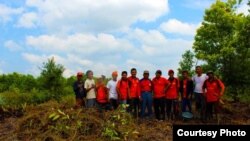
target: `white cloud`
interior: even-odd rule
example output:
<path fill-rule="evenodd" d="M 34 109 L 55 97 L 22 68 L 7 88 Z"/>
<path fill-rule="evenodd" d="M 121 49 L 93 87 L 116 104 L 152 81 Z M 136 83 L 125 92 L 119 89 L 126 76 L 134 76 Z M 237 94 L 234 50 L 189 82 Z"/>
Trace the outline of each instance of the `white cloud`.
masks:
<path fill-rule="evenodd" d="M 22 50 L 22 48 L 19 44 L 12 40 L 9 40 L 4 43 L 4 47 L 8 48 L 10 51 L 18 51 Z"/>
<path fill-rule="evenodd" d="M 66 57 L 61 56 L 53 54 L 47 55 L 40 55 L 29 53 L 23 53 L 22 55 L 24 59 L 31 63 L 33 66 L 27 71 L 33 73 L 31 74 L 39 75 L 40 72 L 39 67 L 41 67 L 43 62 L 47 62 L 48 59 L 53 57 L 55 61 L 57 64 L 61 64 L 65 67 L 64 76 L 68 77 L 76 74 L 76 72 L 81 71 L 85 72 L 90 69 L 94 71 L 95 75 L 96 76 L 100 76 L 103 74 L 107 76 L 110 76 L 111 72 L 115 70 L 118 70 L 118 67 L 115 65 L 111 63 L 106 63 L 108 64 L 103 63 L 93 62 L 92 61 L 79 56 L 75 56 L 72 54 L 66 55 Z"/>
<path fill-rule="evenodd" d="M 28 45 L 40 51 L 42 51 L 52 53 L 57 53 L 64 52 L 80 54 L 85 55 L 91 55 L 97 52 L 101 54 L 112 54 L 112 53 L 124 51 L 132 49 L 132 45 L 126 40 L 121 38 L 115 38 L 113 35 L 109 34 L 105 34 L 101 33 L 95 36 L 91 34 L 82 34 L 78 33 L 80 34 L 75 34 L 67 36 L 61 36 L 63 37 L 52 35 L 43 35 L 36 37 L 32 36 L 28 36 L 26 39 L 27 46 Z"/>
<path fill-rule="evenodd" d="M 12 20 L 12 16 L 15 15 L 21 14 L 23 12 L 23 8 L 12 8 L 7 6 L 0 3 L 0 24 L 1 22 L 5 23 Z"/>
<path fill-rule="evenodd" d="M 171 33 L 183 35 L 188 35 L 192 36 L 196 33 L 196 29 L 201 25 L 199 24 L 194 24 L 182 22 L 176 19 L 171 19 L 166 22 L 161 24 L 160 27 L 162 30 L 168 33 Z"/>
<path fill-rule="evenodd" d="M 243 0 L 242 4 L 237 8 L 236 13 L 243 13 L 244 15 L 248 15 L 249 13 L 250 8 L 247 4 L 247 1 L 245 0 Z"/>
<path fill-rule="evenodd" d="M 17 25 L 19 27 L 32 28 L 36 27 L 37 22 L 36 24 L 37 20 L 38 22 L 38 17 L 36 13 L 32 12 L 28 12 L 30 13 L 24 13 L 19 19 Z"/>
<path fill-rule="evenodd" d="M 50 30 L 55 31 L 67 32 L 84 31 L 98 32 L 103 31 L 113 31 L 119 29 L 126 29 L 133 23 L 139 21 L 143 21 L 147 22 L 156 20 L 159 17 L 165 14 L 169 11 L 168 4 L 168 0 L 135 0 L 120 0 L 119 2 L 116 0 L 107 0 L 103 1 L 97 0 L 72 0 L 68 1 L 54 0 L 46 0 L 48 1 L 40 0 L 27 0 L 26 5 L 30 7 L 36 8 L 37 15 L 39 15 L 40 22 L 37 22 L 42 24 Z"/>

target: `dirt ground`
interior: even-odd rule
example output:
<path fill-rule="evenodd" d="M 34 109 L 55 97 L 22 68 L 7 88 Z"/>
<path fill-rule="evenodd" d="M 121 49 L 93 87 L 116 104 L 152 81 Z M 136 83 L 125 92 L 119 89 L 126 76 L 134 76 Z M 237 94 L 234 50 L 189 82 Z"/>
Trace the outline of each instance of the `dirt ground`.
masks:
<path fill-rule="evenodd" d="M 111 140 L 111 138 L 103 136 L 103 129 L 110 126 L 107 124 L 114 124 L 114 128 L 122 138 L 118 140 L 128 140 L 151 141 L 151 140 L 158 141 L 172 141 L 172 128 L 173 124 L 190 124 L 195 125 L 200 124 L 204 125 L 215 124 L 219 124 L 223 125 L 227 124 L 238 125 L 250 125 L 250 104 L 226 102 L 221 109 L 219 120 L 214 119 L 209 121 L 203 122 L 197 119 L 186 120 L 180 119 L 172 121 L 158 121 L 154 119 L 127 119 L 127 117 L 122 114 L 118 113 L 106 112 L 100 115 L 95 109 L 89 110 L 76 110 L 68 106 L 62 105 L 55 102 L 50 102 L 39 105 L 23 107 L 22 109 L 14 110 L 0 108 L 0 140 L 10 141 L 17 140 L 27 141 L 34 140 L 54 141 L 61 140 L 66 140 L 64 141 L 73 140 Z M 122 116 L 114 120 L 110 120 L 112 114 Z M 55 117 L 60 114 L 60 119 Z M 124 123 L 123 118 L 128 122 Z"/>

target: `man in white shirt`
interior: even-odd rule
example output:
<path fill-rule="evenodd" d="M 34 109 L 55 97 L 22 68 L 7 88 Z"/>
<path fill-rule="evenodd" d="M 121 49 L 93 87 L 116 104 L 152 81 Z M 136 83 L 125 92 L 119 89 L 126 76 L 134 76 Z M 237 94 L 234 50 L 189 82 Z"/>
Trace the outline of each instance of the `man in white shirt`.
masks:
<path fill-rule="evenodd" d="M 196 74 L 197 75 L 193 76 L 192 80 L 193 80 L 195 86 L 194 87 L 194 94 L 195 98 L 196 110 L 200 116 L 201 120 L 204 120 L 205 118 L 205 104 L 206 102 L 205 95 L 204 95 L 202 87 L 204 83 L 207 78 L 207 75 L 202 73 L 202 69 L 201 66 L 196 66 Z M 197 116 L 199 115 L 194 115 Z"/>
<path fill-rule="evenodd" d="M 87 93 L 86 98 L 87 99 L 86 106 L 88 108 L 94 107 L 96 104 L 96 93 L 95 86 L 95 82 L 93 78 L 93 72 L 90 70 L 88 70 L 86 74 L 87 74 L 87 78 L 84 85 L 85 88 Z"/>
<path fill-rule="evenodd" d="M 117 81 L 118 72 L 116 71 L 112 73 L 112 80 L 108 81 L 107 85 L 109 96 L 109 100 L 112 107 L 112 109 L 117 109 L 118 105 L 118 94 L 116 89 Z"/>

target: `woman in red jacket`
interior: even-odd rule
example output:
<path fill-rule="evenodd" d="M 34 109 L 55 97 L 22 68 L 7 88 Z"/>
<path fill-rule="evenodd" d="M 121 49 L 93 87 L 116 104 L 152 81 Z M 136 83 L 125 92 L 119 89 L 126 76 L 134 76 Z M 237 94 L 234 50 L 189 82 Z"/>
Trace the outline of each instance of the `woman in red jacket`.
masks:
<path fill-rule="evenodd" d="M 109 110 L 108 96 L 108 92 L 106 86 L 105 86 L 103 78 L 98 78 L 96 89 L 96 95 L 97 93 L 96 98 L 97 102 L 99 111 L 108 110 Z"/>

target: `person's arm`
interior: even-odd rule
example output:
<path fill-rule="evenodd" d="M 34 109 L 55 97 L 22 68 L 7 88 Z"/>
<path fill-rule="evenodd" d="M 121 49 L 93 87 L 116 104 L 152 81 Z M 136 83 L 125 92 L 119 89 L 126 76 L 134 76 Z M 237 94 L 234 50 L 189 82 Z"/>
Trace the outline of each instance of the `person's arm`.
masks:
<path fill-rule="evenodd" d="M 194 86 L 192 79 L 189 80 L 188 94 L 188 99 L 192 99 L 191 98 L 193 94 Z"/>
<path fill-rule="evenodd" d="M 166 94 L 171 84 L 170 83 L 166 78 L 165 83 L 164 95 L 165 94 Z"/>
<path fill-rule="evenodd" d="M 203 94 L 206 98 L 206 80 L 203 84 L 202 88 Z"/>
<path fill-rule="evenodd" d="M 225 89 L 225 87 L 221 80 L 218 79 L 221 90 L 220 91 L 219 97 L 223 96 Z"/>
<path fill-rule="evenodd" d="M 90 90 L 95 88 L 95 86 L 93 85 L 89 87 L 87 83 L 85 82 L 84 86 L 86 90 L 86 92 L 89 92 Z"/>
<path fill-rule="evenodd" d="M 120 82 L 119 80 L 116 86 L 116 90 L 118 95 L 117 94 L 119 100 L 121 98 L 120 87 Z"/>
<path fill-rule="evenodd" d="M 108 82 L 106 86 L 107 96 L 109 102 L 110 98 L 109 96 L 111 95 L 109 95 L 111 86 L 110 87 L 110 82 Z"/>

